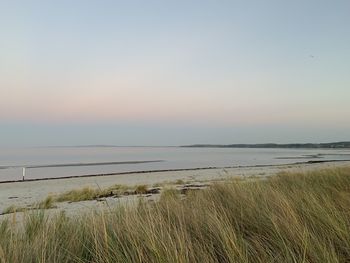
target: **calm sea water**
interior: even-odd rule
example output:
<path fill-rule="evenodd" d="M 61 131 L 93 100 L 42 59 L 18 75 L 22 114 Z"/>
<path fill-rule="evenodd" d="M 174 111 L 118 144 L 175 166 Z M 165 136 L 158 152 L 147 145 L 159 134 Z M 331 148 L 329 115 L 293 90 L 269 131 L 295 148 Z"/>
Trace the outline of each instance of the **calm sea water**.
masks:
<path fill-rule="evenodd" d="M 0 149 L 0 181 L 11 180 L 20 180 L 22 177 L 22 167 L 26 167 L 26 179 L 51 178 L 95 174 L 153 170 L 195 168 L 239 166 L 247 166 L 277 164 L 284 164 L 314 160 L 350 160 L 350 150 L 306 149 L 253 149 L 221 148 L 191 148 L 169 147 L 60 147 L 56 148 L 14 148 Z M 100 163 L 113 162 L 154 161 L 161 160 L 160 162 L 144 163 L 116 164 L 102 164 Z M 42 167 L 30 168 L 30 166 L 46 166 L 51 164 L 51 167 Z"/>

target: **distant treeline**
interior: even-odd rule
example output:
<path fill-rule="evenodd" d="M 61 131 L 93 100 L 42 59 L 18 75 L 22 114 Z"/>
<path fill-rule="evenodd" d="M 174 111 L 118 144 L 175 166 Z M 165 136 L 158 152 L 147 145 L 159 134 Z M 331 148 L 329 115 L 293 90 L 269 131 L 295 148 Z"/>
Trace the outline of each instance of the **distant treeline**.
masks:
<path fill-rule="evenodd" d="M 230 144 L 226 145 L 206 144 L 200 144 L 181 146 L 183 147 L 204 148 L 330 148 L 334 149 L 346 148 L 350 148 L 350 141 L 346 142 L 342 142 L 322 143 L 303 143 L 281 144 L 272 143 L 256 144 Z"/>

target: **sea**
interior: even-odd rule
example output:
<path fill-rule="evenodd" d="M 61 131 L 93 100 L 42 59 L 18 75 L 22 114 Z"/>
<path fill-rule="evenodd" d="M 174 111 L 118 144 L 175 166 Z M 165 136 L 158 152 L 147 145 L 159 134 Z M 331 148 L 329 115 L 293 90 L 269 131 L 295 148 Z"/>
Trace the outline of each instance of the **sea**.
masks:
<path fill-rule="evenodd" d="M 0 182 L 9 181 L 19 181 L 23 179 L 23 168 L 25 168 L 24 180 L 31 180 L 94 175 L 148 171 L 206 168 L 219 167 L 217 168 L 248 166 L 274 165 L 322 161 L 329 161 L 350 160 L 350 150 L 322 149 L 267 149 L 245 148 L 202 148 L 180 147 L 118 147 L 93 146 L 89 147 L 38 147 L 16 148 L 0 148 Z"/>

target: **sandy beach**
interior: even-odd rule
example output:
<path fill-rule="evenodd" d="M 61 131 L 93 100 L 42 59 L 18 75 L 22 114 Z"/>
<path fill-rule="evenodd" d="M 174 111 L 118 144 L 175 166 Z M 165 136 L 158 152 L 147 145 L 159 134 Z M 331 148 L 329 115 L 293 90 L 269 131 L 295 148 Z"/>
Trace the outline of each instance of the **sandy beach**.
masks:
<path fill-rule="evenodd" d="M 282 171 L 293 172 L 303 172 L 320 169 L 348 166 L 350 166 L 350 161 L 344 161 L 340 162 L 311 163 L 280 165 L 257 167 L 220 168 L 210 169 L 188 170 L 180 171 L 150 172 L 130 174 L 121 174 L 105 176 L 95 176 L 80 178 L 59 179 L 10 183 L 4 183 L 0 184 L 0 213 L 10 206 L 23 207 L 29 207 L 34 204 L 41 201 L 50 195 L 57 195 L 75 189 L 80 189 L 84 187 L 101 188 L 105 188 L 116 184 L 132 186 L 138 185 L 171 184 L 179 180 L 188 183 L 198 183 L 218 181 L 228 178 L 241 177 L 264 177 L 274 175 Z M 91 208 L 95 208 L 105 206 L 107 202 L 101 202 L 95 200 L 91 201 L 86 201 L 71 203 L 60 203 L 55 210 L 76 213 L 76 211 Z M 137 197 L 129 197 L 127 198 L 108 198 L 108 205 L 113 205 L 118 203 L 132 200 Z M 147 196 L 151 199 L 155 197 Z"/>

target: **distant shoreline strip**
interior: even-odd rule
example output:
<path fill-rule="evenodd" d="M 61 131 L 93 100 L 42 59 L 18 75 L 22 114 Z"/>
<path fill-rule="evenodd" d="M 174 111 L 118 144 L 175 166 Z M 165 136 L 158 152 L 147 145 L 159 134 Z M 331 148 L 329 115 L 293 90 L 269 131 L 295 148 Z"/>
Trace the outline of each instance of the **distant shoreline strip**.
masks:
<path fill-rule="evenodd" d="M 350 159 L 346 160 L 315 160 L 304 162 L 300 162 L 280 164 L 255 165 L 251 166 L 234 166 L 218 167 L 214 166 L 210 167 L 186 168 L 174 169 L 150 170 L 136 171 L 120 172 L 112 173 L 92 174 L 78 175 L 74 175 L 58 177 L 51 177 L 40 178 L 21 180 L 14 180 L 0 181 L 0 184 L 9 183 L 18 183 L 38 181 L 58 180 L 63 179 L 85 178 L 92 177 L 109 176 L 120 175 L 137 174 L 156 173 L 167 172 L 190 171 L 206 170 L 219 169 L 243 168 L 276 167 L 281 167 L 291 165 L 314 164 L 320 163 L 339 162 L 350 162 Z M 148 162 L 154 162 L 153 160 Z"/>
<path fill-rule="evenodd" d="M 43 168 L 62 167 L 66 167 L 85 166 L 93 166 L 112 165 L 117 165 L 132 164 L 151 163 L 159 162 L 163 162 L 165 160 L 152 160 L 148 161 L 130 161 L 106 162 L 102 162 L 82 163 L 70 163 L 56 164 L 36 165 L 24 165 L 4 166 L 0 166 L 0 169 L 4 169 L 21 168 L 33 169 L 38 168 Z"/>

